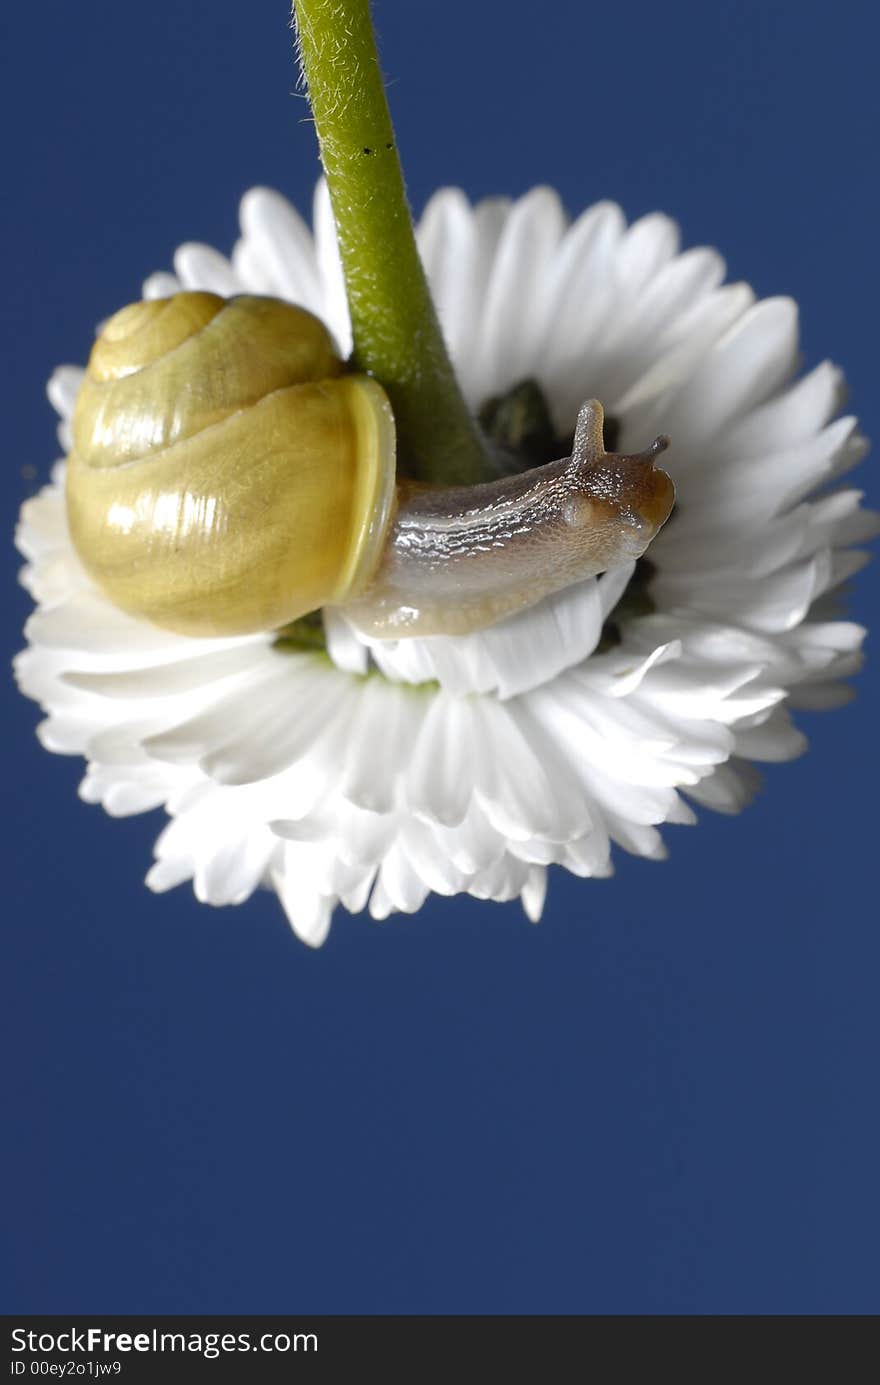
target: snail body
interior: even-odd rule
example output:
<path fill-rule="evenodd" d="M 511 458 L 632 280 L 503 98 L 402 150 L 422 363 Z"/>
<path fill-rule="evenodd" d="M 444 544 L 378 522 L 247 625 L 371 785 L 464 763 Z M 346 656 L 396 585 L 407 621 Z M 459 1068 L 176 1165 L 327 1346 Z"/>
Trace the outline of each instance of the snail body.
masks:
<path fill-rule="evenodd" d="M 634 457 L 604 453 L 601 404 L 590 400 L 580 412 L 572 457 L 473 487 L 433 488 L 397 480 L 392 407 L 379 384 L 366 375 L 347 372 L 325 328 L 310 313 L 277 300 L 246 295 L 226 300 L 209 293 L 180 293 L 169 299 L 132 304 L 109 320 L 95 345 L 76 405 L 67 478 L 67 507 L 72 540 L 85 568 L 111 601 L 132 614 L 186 635 L 215 637 L 276 629 L 324 606 L 340 606 L 356 629 L 378 638 L 469 633 L 583 578 L 640 555 L 668 516 L 675 496 L 670 479 L 652 463 L 667 440 Z"/>

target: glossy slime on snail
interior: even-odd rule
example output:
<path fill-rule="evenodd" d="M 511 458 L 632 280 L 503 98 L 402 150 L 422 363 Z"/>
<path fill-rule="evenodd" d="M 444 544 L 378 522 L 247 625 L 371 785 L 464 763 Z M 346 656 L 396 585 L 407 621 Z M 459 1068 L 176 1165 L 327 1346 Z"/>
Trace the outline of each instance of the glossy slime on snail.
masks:
<path fill-rule="evenodd" d="M 108 321 L 95 344 L 75 409 L 66 483 L 71 539 L 87 571 L 111 601 L 127 612 L 186 635 L 216 637 L 278 629 L 319 608 L 336 605 L 362 634 L 383 639 L 476 631 L 569 585 L 641 555 L 671 512 L 675 492 L 670 478 L 653 463 L 669 441 L 659 437 L 646 452 L 627 456 L 604 452 L 602 404 L 589 400 L 580 411 L 571 457 L 479 485 L 449 488 L 418 485 L 396 477 L 394 414 L 382 387 L 367 375 L 348 373 L 325 327 L 310 313 L 276 299 L 247 295 L 226 299 L 201 291 L 126 306 Z"/>

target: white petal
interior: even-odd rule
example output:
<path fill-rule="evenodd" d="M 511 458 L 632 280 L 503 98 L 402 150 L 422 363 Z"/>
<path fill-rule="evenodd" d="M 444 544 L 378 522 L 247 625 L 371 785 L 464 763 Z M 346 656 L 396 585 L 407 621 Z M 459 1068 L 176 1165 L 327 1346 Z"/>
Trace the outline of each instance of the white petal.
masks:
<path fill-rule="evenodd" d="M 662 417 L 662 428 L 672 436 L 678 475 L 686 461 L 694 467 L 703 462 L 699 451 L 726 426 L 734 415 L 763 403 L 774 391 L 787 381 L 795 366 L 797 354 L 797 308 L 789 298 L 768 299 L 752 308 L 732 327 L 707 355 L 704 362 L 681 389 Z"/>
<path fill-rule="evenodd" d="M 241 284 L 229 260 L 211 247 L 194 243 L 189 243 L 180 247 L 175 253 L 174 262 L 177 277 L 183 289 L 208 291 L 224 296 L 230 296 L 241 291 Z"/>
<path fill-rule="evenodd" d="M 790 629 L 804 618 L 812 602 L 827 584 L 827 560 L 819 556 L 795 565 L 780 572 L 755 578 L 752 573 L 732 573 L 685 575 L 675 578 L 659 578 L 654 585 L 658 600 L 670 606 L 685 605 L 714 619 L 729 619 L 732 623 L 770 632 Z"/>
<path fill-rule="evenodd" d="M 323 613 L 323 621 L 327 650 L 329 656 L 337 668 L 344 672 L 361 675 L 367 673 L 368 663 L 368 653 L 366 644 L 360 640 L 353 628 L 346 621 L 343 613 L 334 607 L 325 607 Z"/>
<path fill-rule="evenodd" d="M 529 872 L 526 883 L 521 890 L 520 895 L 524 911 L 531 922 L 537 923 L 542 916 L 546 895 L 547 882 L 546 871 L 541 868 L 535 868 Z"/>
<path fill-rule="evenodd" d="M 473 410 L 477 410 L 491 392 L 489 382 L 492 376 L 493 363 L 482 355 L 481 337 L 485 298 L 497 248 L 512 207 L 508 199 L 493 198 L 481 202 L 473 209 L 470 252 L 461 267 L 462 280 L 466 287 L 462 295 L 460 323 L 458 340 L 450 339 L 452 360 L 466 400 Z"/>
<path fill-rule="evenodd" d="M 638 293 L 676 254 L 679 244 L 679 234 L 677 224 L 663 213 L 652 213 L 643 217 L 631 226 L 624 236 L 618 260 L 618 276 L 627 285 L 628 294 Z"/>
<path fill-rule="evenodd" d="M 818 485 L 843 469 L 840 461 L 855 438 L 855 419 L 843 418 L 830 425 L 815 437 L 784 453 L 769 454 L 753 460 L 729 464 L 726 468 L 706 467 L 700 474 L 692 473 L 678 483 L 683 512 L 676 519 L 679 541 L 684 536 L 689 542 L 693 532 L 729 532 L 739 525 L 751 532 L 764 521 L 779 513 L 800 500 Z M 674 525 L 666 542 L 672 543 Z"/>
<path fill-rule="evenodd" d="M 598 643 L 604 616 L 600 594 L 603 581 L 610 599 L 623 588 L 634 565 L 630 564 L 615 578 L 609 573 L 597 582 L 593 577 L 572 586 L 488 628 L 464 636 L 368 642 L 373 659 L 385 675 L 414 683 L 436 680 L 451 693 L 496 692 L 503 700 L 528 690 L 587 657 Z"/>
<path fill-rule="evenodd" d="M 448 826 L 453 826 L 461 822 L 467 812 L 475 785 L 474 765 L 471 748 L 477 734 L 470 700 L 443 694 L 430 698 L 409 764 L 407 776 L 407 798 L 412 812 Z"/>
<path fill-rule="evenodd" d="M 532 358 L 529 336 L 533 330 L 539 339 L 544 327 L 546 285 L 555 252 L 566 226 L 566 218 L 557 194 L 548 188 L 536 188 L 515 204 L 506 220 L 498 244 L 483 306 L 479 351 L 484 371 L 482 388 L 488 395 L 504 389 L 530 373 Z"/>
<path fill-rule="evenodd" d="M 72 417 L 75 401 L 86 372 L 80 367 L 69 365 L 57 367 L 47 383 L 47 395 L 53 407 L 63 419 L 68 420 Z"/>
<path fill-rule="evenodd" d="M 401 829 L 401 844 L 411 868 L 429 891 L 446 896 L 456 895 L 466 889 L 469 882 L 450 857 L 442 850 L 432 825 L 409 819 Z"/>
<path fill-rule="evenodd" d="M 852 701 L 855 695 L 854 689 L 847 685 L 838 681 L 830 682 L 816 682 L 799 685 L 790 695 L 789 704 L 795 708 L 808 711 L 823 711 L 843 706 Z"/>
<path fill-rule="evenodd" d="M 360 690 L 356 705 L 347 718 L 345 752 L 342 759 L 338 790 L 350 802 L 373 813 L 390 813 L 395 805 L 399 787 L 409 770 L 415 746 L 422 732 L 426 709 L 433 699 L 426 693 L 388 685 L 381 678 L 373 677 L 366 680 Z"/>
<path fill-rule="evenodd" d="M 250 271 L 256 270 L 259 286 L 270 285 L 274 294 L 319 313 L 323 307 L 311 234 L 300 216 L 282 195 L 268 188 L 254 188 L 243 196 L 240 209 L 240 219 L 243 239 L 248 247 L 246 262 Z"/>
<path fill-rule="evenodd" d="M 807 747 L 807 739 L 793 724 L 786 708 L 778 707 L 756 725 L 736 729 L 736 746 L 738 754 L 752 760 L 779 762 L 790 760 L 803 754 Z"/>
<path fill-rule="evenodd" d="M 352 336 L 344 282 L 338 248 L 336 231 L 326 182 L 321 178 L 316 187 L 314 205 L 315 254 L 320 296 L 319 314 L 334 336 L 342 356 L 347 356 L 352 350 Z"/>
<path fill-rule="evenodd" d="M 735 284 L 723 287 L 703 297 L 678 323 L 672 341 L 656 343 L 658 354 L 635 382 L 627 387 L 625 376 L 621 377 L 621 393 L 608 401 L 609 409 L 622 420 L 620 446 L 625 450 L 643 447 L 645 438 L 665 425 L 663 415 L 666 401 L 706 358 L 708 352 L 744 315 L 754 302 L 754 295 L 747 284 Z"/>
<path fill-rule="evenodd" d="M 201 864 L 194 877 L 195 891 L 198 899 L 215 906 L 241 903 L 251 895 L 260 882 L 274 848 L 267 832 L 234 836 L 216 843 L 210 856 Z"/>
<path fill-rule="evenodd" d="M 844 401 L 845 391 L 842 374 L 837 367 L 827 361 L 731 426 L 719 440 L 715 452 L 718 466 L 732 459 L 746 459 L 792 448 L 799 442 L 810 439 L 830 421 Z"/>
<path fill-rule="evenodd" d="M 192 871 L 191 864 L 185 856 L 178 858 L 169 858 L 158 861 L 150 868 L 145 880 L 148 887 L 158 893 L 162 893 L 192 878 Z"/>
<path fill-rule="evenodd" d="M 76 652 L 106 654 L 114 659 L 125 658 L 132 644 L 144 655 L 174 657 L 175 653 L 191 653 L 191 643 L 184 637 L 175 635 L 138 621 L 113 607 L 95 592 L 74 592 L 70 598 L 52 607 L 39 610 L 30 619 L 26 628 L 28 638 L 49 648 Z"/>
<path fill-rule="evenodd" d="M 234 785 L 252 783 L 283 771 L 312 750 L 317 736 L 326 736 L 349 714 L 357 692 L 347 679 L 324 667 L 318 658 L 283 654 L 245 686 L 219 698 L 212 707 L 171 730 L 148 738 L 144 745 L 151 755 L 174 762 L 196 758 L 204 772 L 220 783 Z M 284 663 L 295 659 L 296 666 L 289 670 Z"/>
<path fill-rule="evenodd" d="M 331 923 L 334 900 L 313 892 L 297 884 L 289 869 L 272 871 L 273 883 L 294 933 L 304 942 L 313 947 L 319 947 L 326 939 Z"/>
<path fill-rule="evenodd" d="M 144 299 L 159 299 L 174 296 L 182 287 L 174 275 L 164 272 L 158 272 L 149 276 L 142 285 L 142 294 Z"/>
<path fill-rule="evenodd" d="M 471 299 L 475 285 L 475 266 L 477 251 L 473 212 L 459 189 L 443 189 L 433 195 L 426 207 L 417 229 L 418 246 L 447 346 L 453 358 L 458 360 L 467 346 L 468 331 L 472 323 Z"/>
<path fill-rule="evenodd" d="M 415 912 L 420 908 L 428 894 L 428 886 L 411 864 L 400 842 L 396 842 L 383 860 L 378 878 L 370 899 L 370 911 L 374 918 L 384 918 L 394 910 L 409 913 Z"/>
<path fill-rule="evenodd" d="M 688 789 L 689 796 L 702 805 L 719 812 L 738 813 L 750 803 L 761 786 L 760 774 L 746 762 L 741 760 L 720 766 L 710 777 L 701 781 L 699 785 Z"/>
<path fill-rule="evenodd" d="M 64 683 L 110 698 L 126 700 L 166 699 L 203 688 L 206 682 L 214 683 L 235 675 L 253 676 L 256 653 L 253 642 L 249 642 L 190 658 L 182 658 L 173 663 L 158 664 L 152 667 L 105 673 L 71 672 L 63 675 Z"/>

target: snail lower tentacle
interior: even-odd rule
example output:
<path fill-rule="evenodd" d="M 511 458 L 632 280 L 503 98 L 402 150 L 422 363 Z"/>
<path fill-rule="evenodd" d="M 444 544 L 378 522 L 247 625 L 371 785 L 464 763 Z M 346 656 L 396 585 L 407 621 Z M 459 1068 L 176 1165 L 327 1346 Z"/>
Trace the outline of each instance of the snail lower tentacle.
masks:
<path fill-rule="evenodd" d="M 111 601 L 134 615 L 191 636 L 223 636 L 278 629 L 323 606 L 338 606 L 361 632 L 379 638 L 465 633 L 482 628 L 578 580 L 641 555 L 672 509 L 673 483 L 653 464 L 666 439 L 636 457 L 604 453 L 601 404 L 591 400 L 580 411 L 571 458 L 469 488 L 429 488 L 396 481 L 394 421 L 387 397 L 376 380 L 347 372 L 325 328 L 311 314 L 278 300 L 243 295 L 228 301 L 208 293 L 179 293 L 170 299 L 136 304 L 111 317 L 95 345 L 73 418 L 74 443 L 67 472 L 67 505 L 72 541 L 85 567 Z"/>

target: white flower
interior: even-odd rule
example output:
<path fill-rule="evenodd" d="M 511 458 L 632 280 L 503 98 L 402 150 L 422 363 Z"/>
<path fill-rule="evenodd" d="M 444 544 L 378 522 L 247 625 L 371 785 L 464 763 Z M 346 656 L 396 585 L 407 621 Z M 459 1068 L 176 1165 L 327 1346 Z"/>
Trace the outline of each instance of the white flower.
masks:
<path fill-rule="evenodd" d="M 28 560 L 23 579 L 38 603 L 17 668 L 22 688 L 47 710 L 38 734 L 47 749 L 88 757 L 81 795 L 118 816 L 165 805 L 172 820 L 160 836 L 147 883 L 158 891 L 192 878 L 197 898 L 212 904 L 240 903 L 261 883 L 275 888 L 297 934 L 312 945 L 324 940 L 335 903 L 379 917 L 418 909 L 430 890 L 504 900 L 518 895 L 532 920 L 541 914 L 547 864 L 559 863 L 580 876 L 609 875 L 611 842 L 644 857 L 664 856 L 658 824 L 694 822 L 690 803 L 737 812 L 755 790 L 753 761 L 790 759 L 805 747 L 787 708 L 835 706 L 849 695 L 841 679 L 858 668 L 862 629 L 833 615 L 827 594 L 863 564 L 855 545 L 877 530 L 875 517 L 859 509 L 860 493 L 835 484 L 866 450 L 852 417 L 835 418 L 842 400 L 842 375 L 828 362 L 798 380 L 797 307 L 783 297 L 756 303 L 747 285 L 723 285 L 724 262 L 709 248 L 679 252 L 676 226 L 660 214 L 627 226 L 617 206 L 600 202 L 569 225 L 554 192 L 539 188 L 517 202 L 493 199 L 473 207 L 454 189 L 436 193 L 418 226 L 419 244 L 458 375 L 471 406 L 529 376 L 544 387 L 559 433 L 571 431 L 579 403 L 594 395 L 621 424 L 620 451 L 636 451 L 661 431 L 674 439 L 667 465 L 677 486 L 677 513 L 650 549 L 652 614 L 630 615 L 618 604 L 633 573 L 632 564 L 587 581 L 481 634 L 365 646 L 340 619 L 327 629 L 328 652 L 281 652 L 270 636 L 195 641 L 163 632 L 120 613 L 91 585 L 69 543 L 59 463 L 50 485 L 24 507 L 18 543 Z M 241 204 L 242 235 L 230 260 L 204 245 L 185 245 L 175 255 L 175 275 L 157 274 L 144 285 L 147 297 L 187 288 L 268 293 L 302 303 L 324 319 L 347 352 L 350 330 L 328 199 L 318 187 L 314 237 L 282 196 L 255 188 Z M 64 366 L 49 383 L 64 448 L 81 370 Z M 609 617 L 620 641 L 596 648 Z"/>

